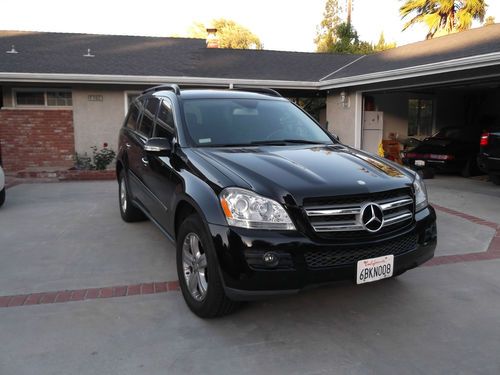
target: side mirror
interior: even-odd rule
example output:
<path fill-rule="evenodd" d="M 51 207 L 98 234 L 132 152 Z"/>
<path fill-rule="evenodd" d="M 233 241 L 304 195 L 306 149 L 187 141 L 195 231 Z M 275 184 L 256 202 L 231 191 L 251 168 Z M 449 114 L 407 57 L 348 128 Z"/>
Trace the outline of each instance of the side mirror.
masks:
<path fill-rule="evenodd" d="M 159 156 L 170 156 L 172 149 L 172 144 L 169 139 L 165 138 L 154 137 L 149 139 L 144 146 L 144 150 L 149 153 Z"/>

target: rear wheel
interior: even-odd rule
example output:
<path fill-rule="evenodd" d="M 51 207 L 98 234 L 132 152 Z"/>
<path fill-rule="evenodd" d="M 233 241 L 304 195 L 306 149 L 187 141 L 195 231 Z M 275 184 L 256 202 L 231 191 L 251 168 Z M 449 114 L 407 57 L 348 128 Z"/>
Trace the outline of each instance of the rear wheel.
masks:
<path fill-rule="evenodd" d="M 490 181 L 497 185 L 500 185 L 500 175 L 498 175 L 490 174 L 489 177 Z"/>
<path fill-rule="evenodd" d="M 202 318 L 211 318 L 228 314 L 232 312 L 238 304 L 228 299 L 225 294 L 219 271 L 217 258 L 210 238 L 201 220 L 198 215 L 193 214 L 186 218 L 181 225 L 177 238 L 177 269 L 179 281 L 182 293 L 187 305 L 193 313 Z"/>
<path fill-rule="evenodd" d="M 135 206 L 132 204 L 128 190 L 127 183 L 124 170 L 119 173 L 119 181 L 118 179 L 119 187 L 119 202 L 120 212 L 122 219 L 126 222 L 132 222 L 141 221 L 146 219 L 145 215 Z"/>
<path fill-rule="evenodd" d="M 6 196 L 6 193 L 5 188 L 0 191 L 0 207 L 4 204 Z"/>

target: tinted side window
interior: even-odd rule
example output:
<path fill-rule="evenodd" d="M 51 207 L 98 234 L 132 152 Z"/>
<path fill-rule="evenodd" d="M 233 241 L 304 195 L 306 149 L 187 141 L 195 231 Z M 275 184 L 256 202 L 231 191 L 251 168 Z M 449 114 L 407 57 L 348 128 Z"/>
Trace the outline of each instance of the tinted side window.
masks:
<path fill-rule="evenodd" d="M 154 135 L 155 137 L 172 138 L 174 134 L 174 123 L 171 102 L 167 99 L 163 99 L 159 110 Z"/>
<path fill-rule="evenodd" d="M 125 127 L 134 130 L 137 128 L 137 124 L 139 117 L 139 110 L 136 104 L 134 103 L 130 105 L 129 113 Z"/>
<path fill-rule="evenodd" d="M 141 125 L 138 131 L 149 138 L 152 136 L 154 124 L 155 119 L 159 104 L 159 99 L 152 97 L 147 100 L 141 122 Z"/>

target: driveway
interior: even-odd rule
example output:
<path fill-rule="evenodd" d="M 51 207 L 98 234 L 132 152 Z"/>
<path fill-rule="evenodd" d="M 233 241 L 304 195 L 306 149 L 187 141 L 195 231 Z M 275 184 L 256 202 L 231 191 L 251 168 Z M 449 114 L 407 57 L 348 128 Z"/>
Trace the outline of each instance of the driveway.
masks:
<path fill-rule="evenodd" d="M 190 313 L 177 290 L 174 249 L 150 222 L 124 224 L 119 217 L 115 182 L 49 183 L 18 185 L 7 190 L 7 202 L 0 212 L 0 374 L 262 374 L 371 374 L 388 373 L 411 374 L 473 373 L 498 374 L 500 370 L 498 347 L 500 340 L 500 235 L 497 229 L 500 222 L 500 188 L 486 182 L 448 177 L 427 181 L 430 197 L 438 209 L 439 246 L 434 260 L 397 278 L 360 286 L 343 283 L 304 292 L 294 296 L 247 304 L 233 315 L 215 320 L 201 320 Z"/>

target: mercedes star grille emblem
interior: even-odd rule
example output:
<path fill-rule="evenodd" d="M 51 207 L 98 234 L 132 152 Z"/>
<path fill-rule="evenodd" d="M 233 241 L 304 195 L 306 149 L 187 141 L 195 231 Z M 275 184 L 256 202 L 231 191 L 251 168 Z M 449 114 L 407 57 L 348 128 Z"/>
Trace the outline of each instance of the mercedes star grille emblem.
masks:
<path fill-rule="evenodd" d="M 371 232 L 375 232 L 379 231 L 382 227 L 384 223 L 384 215 L 382 209 L 378 204 L 374 203 L 369 203 L 364 206 L 361 211 L 360 219 L 363 226 L 367 231 Z"/>

